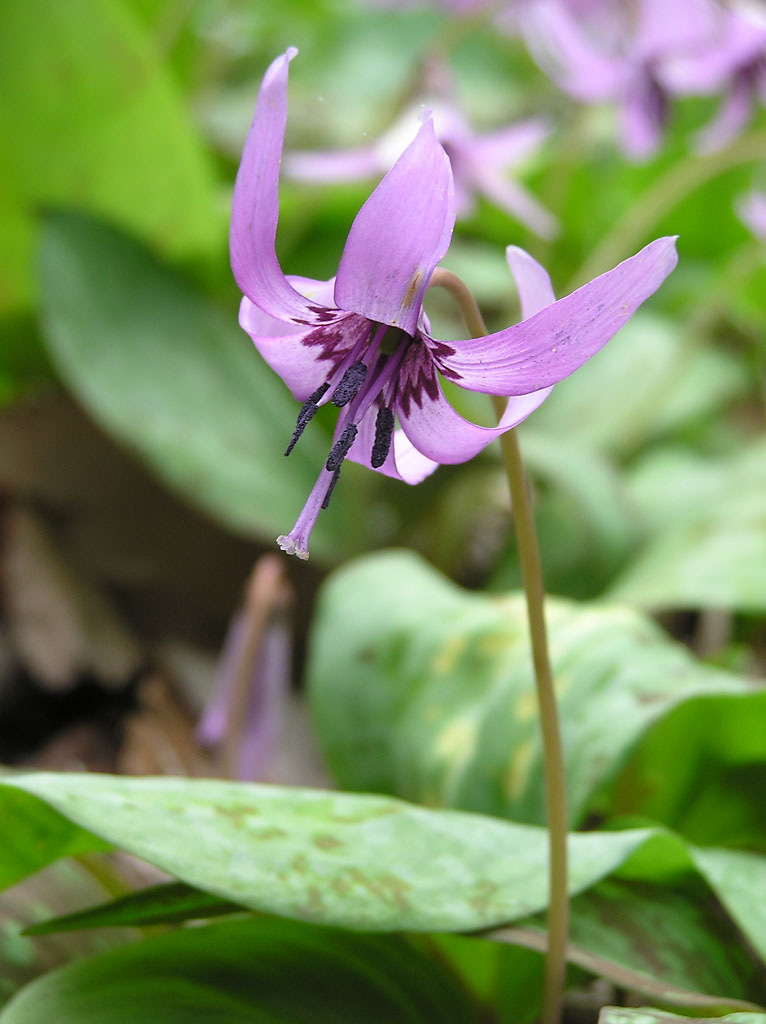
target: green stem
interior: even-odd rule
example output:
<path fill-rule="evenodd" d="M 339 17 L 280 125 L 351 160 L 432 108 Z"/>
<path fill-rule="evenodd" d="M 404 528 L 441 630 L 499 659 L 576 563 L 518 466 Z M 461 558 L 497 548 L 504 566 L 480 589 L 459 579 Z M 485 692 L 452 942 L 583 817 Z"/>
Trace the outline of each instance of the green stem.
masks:
<path fill-rule="evenodd" d="M 572 280 L 567 290 L 576 288 L 631 255 L 660 219 L 695 189 L 729 168 L 753 161 L 762 161 L 766 152 L 766 132 L 755 131 L 743 136 L 729 147 L 708 155 L 686 157 L 659 176 L 615 224 Z"/>
<path fill-rule="evenodd" d="M 510 490 L 514 524 L 524 585 L 542 738 L 546 807 L 549 845 L 549 900 L 547 924 L 548 936 L 541 1024 L 557 1024 L 561 1017 L 568 936 L 567 841 L 567 820 L 565 774 L 560 729 L 546 634 L 542 572 L 533 514 L 516 431 L 508 430 L 499 439 Z M 434 272 L 429 285 L 445 288 L 457 303 L 471 337 L 482 337 L 488 333 L 475 300 L 465 284 L 452 272 L 439 268 Z M 504 410 L 506 399 L 492 395 L 493 407 L 499 420 Z"/>

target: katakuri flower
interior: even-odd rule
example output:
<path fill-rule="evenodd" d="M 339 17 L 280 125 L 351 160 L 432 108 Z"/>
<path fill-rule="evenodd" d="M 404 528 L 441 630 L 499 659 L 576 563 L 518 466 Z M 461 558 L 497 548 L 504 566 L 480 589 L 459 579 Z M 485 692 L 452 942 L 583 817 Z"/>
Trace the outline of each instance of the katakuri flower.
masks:
<path fill-rule="evenodd" d="M 666 64 L 708 48 L 717 41 L 717 0 L 639 0 L 634 4 L 616 4 L 608 0 L 574 4 L 572 0 L 523 0 L 518 6 L 515 20 L 534 58 L 563 91 L 585 104 L 612 102 L 617 106 L 621 149 L 630 159 L 645 160 L 657 151 L 667 122 L 673 90 L 665 78 Z"/>
<path fill-rule="evenodd" d="M 339 411 L 333 442 L 325 464 L 292 530 L 277 540 L 284 551 L 307 559 L 309 534 L 321 509 L 326 508 L 346 457 L 409 484 L 421 481 L 440 464 L 457 464 L 472 458 L 491 441 L 526 418 L 546 398 L 552 385 L 572 373 L 615 334 L 676 265 L 674 238 L 660 238 L 612 270 L 556 302 L 546 271 L 522 250 L 510 247 L 507 257 L 520 294 L 523 322 L 479 339 L 444 342 L 433 339 L 421 305 L 433 271 L 448 248 L 456 213 L 450 162 L 428 120 L 360 210 L 351 227 L 335 278 L 325 283 L 283 275 L 275 253 L 279 168 L 285 127 L 288 64 L 297 51 L 290 49 L 271 64 L 263 79 L 234 189 L 230 238 L 232 272 L 243 294 L 239 320 L 260 353 L 302 403 L 285 455 L 290 453 L 319 407 L 331 402 Z M 469 423 L 454 410 L 443 394 L 439 375 L 468 390 L 509 396 L 498 426 L 484 427 Z"/>
<path fill-rule="evenodd" d="M 713 8 L 715 15 L 714 30 L 708 33 L 705 43 L 690 52 L 678 55 L 666 64 L 663 74 L 668 86 L 678 95 L 703 95 L 718 94 L 722 96 L 718 109 L 711 122 L 697 136 L 697 149 L 702 152 L 713 152 L 730 143 L 746 125 L 756 104 L 766 105 L 766 12 L 756 7 L 731 10 L 718 4 Z"/>

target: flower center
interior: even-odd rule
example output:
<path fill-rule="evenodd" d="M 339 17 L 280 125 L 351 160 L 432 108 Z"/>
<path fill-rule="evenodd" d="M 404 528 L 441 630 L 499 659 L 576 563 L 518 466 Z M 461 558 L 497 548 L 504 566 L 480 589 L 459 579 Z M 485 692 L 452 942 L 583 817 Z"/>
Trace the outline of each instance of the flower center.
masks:
<path fill-rule="evenodd" d="M 347 353 L 329 377 L 311 395 L 300 408 L 293 433 L 284 455 L 290 454 L 310 421 L 321 406 L 330 402 L 341 410 L 336 425 L 335 438 L 324 466 L 291 533 L 277 539 L 283 550 L 303 558 L 308 558 L 307 539 L 320 509 L 327 508 L 344 462 L 358 439 L 369 446 L 369 464 L 374 470 L 383 467 L 391 452 L 395 425 L 395 415 L 392 407 L 396 393 L 397 375 L 406 351 L 414 339 L 400 329 L 370 321 L 369 327 Z M 369 419 L 364 425 L 364 416 L 372 414 L 372 406 L 378 406 L 374 427 Z M 363 437 L 359 438 L 361 426 Z"/>

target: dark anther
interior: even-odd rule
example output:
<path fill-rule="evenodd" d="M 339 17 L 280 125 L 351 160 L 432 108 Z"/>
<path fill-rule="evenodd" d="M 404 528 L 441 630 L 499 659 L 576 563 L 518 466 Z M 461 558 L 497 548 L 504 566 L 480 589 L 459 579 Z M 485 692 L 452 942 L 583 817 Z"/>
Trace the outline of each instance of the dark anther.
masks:
<path fill-rule="evenodd" d="M 329 484 L 327 491 L 321 505 L 321 509 L 327 509 L 329 506 L 331 496 L 336 485 L 340 474 L 340 466 L 334 472 Z"/>
<path fill-rule="evenodd" d="M 289 455 L 297 443 L 308 423 L 317 411 L 319 401 L 324 395 L 329 387 L 329 383 L 323 383 L 303 404 L 299 412 L 297 419 L 296 426 L 291 439 L 284 453 L 285 457 Z"/>
<path fill-rule="evenodd" d="M 335 442 L 329 454 L 325 467 L 328 471 L 335 472 L 339 469 L 343 460 L 348 453 L 356 437 L 358 430 L 357 425 L 353 423 L 349 423 L 344 429 L 339 439 Z"/>
<path fill-rule="evenodd" d="M 347 368 L 341 380 L 335 389 L 331 397 L 332 403 L 340 408 L 346 405 L 356 395 L 365 379 L 367 372 L 367 365 L 362 362 L 356 362 Z"/>
<path fill-rule="evenodd" d="M 375 436 L 371 456 L 371 467 L 380 468 L 385 462 L 391 448 L 394 426 L 394 415 L 391 409 L 386 407 L 381 407 L 377 413 L 375 429 Z"/>

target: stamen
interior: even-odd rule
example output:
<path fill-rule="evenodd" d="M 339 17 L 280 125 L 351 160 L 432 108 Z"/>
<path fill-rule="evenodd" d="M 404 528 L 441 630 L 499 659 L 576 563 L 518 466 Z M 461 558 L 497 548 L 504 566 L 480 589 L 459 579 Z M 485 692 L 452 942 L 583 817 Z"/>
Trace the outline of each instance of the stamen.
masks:
<path fill-rule="evenodd" d="M 324 383 L 304 402 L 298 414 L 296 426 L 291 439 L 284 453 L 288 457 L 300 438 L 306 426 L 318 409 L 318 402 L 324 395 L 329 387 L 329 383 Z"/>
<path fill-rule="evenodd" d="M 346 405 L 350 400 L 354 398 L 365 379 L 367 374 L 367 367 L 365 362 L 357 361 L 346 369 L 341 380 L 335 389 L 331 397 L 332 403 L 340 408 Z"/>
<path fill-rule="evenodd" d="M 334 472 L 321 505 L 321 508 L 325 510 L 329 507 L 330 499 L 333 491 L 337 483 L 340 473 L 340 466 Z"/>
<path fill-rule="evenodd" d="M 392 409 L 382 406 L 377 413 L 375 429 L 375 436 L 371 456 L 371 467 L 376 468 L 381 467 L 387 459 L 391 446 L 394 428 L 394 415 Z"/>
<path fill-rule="evenodd" d="M 344 429 L 341 435 L 332 448 L 329 454 L 325 467 L 327 471 L 334 472 L 338 470 L 351 447 L 356 437 L 358 430 L 356 423 L 349 423 Z"/>

